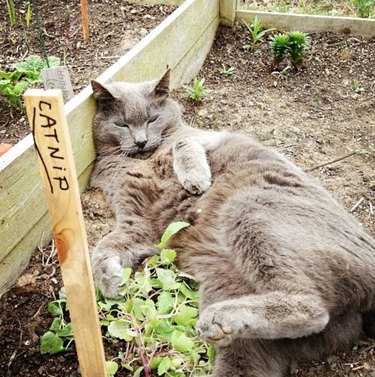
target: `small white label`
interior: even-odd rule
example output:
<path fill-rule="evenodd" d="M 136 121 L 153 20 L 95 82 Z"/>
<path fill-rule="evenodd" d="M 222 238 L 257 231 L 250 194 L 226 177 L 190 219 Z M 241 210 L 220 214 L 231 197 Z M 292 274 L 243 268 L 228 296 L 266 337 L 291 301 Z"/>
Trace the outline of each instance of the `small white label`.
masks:
<path fill-rule="evenodd" d="M 66 66 L 59 66 L 57 67 L 44 69 L 41 73 L 45 89 L 61 89 L 64 101 L 65 103 L 74 96 L 71 82 L 68 69 Z"/>

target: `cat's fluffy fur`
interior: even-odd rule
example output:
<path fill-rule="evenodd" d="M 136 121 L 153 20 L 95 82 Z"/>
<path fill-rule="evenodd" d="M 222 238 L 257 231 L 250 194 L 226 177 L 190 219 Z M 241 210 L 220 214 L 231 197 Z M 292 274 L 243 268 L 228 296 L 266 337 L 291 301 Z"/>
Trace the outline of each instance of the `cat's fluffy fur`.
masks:
<path fill-rule="evenodd" d="M 169 72 L 162 79 L 139 84 L 115 83 L 103 86 L 96 82 L 92 84 L 98 107 L 93 129 L 98 156 L 91 183 L 103 190 L 116 218 L 116 228 L 99 243 L 93 252 L 92 263 L 96 283 L 106 296 L 116 297 L 123 268 L 137 264 L 157 251 L 154 246 L 169 223 L 176 220 L 187 220 L 191 225 L 173 238 L 169 246 L 177 250 L 179 268 L 195 276 L 200 285 L 200 317 L 197 325 L 200 336 L 216 345 L 218 355 L 212 376 L 280 377 L 287 374 L 292 363 L 297 360 L 315 358 L 349 345 L 367 330 L 373 330 L 373 311 L 375 307 L 375 242 L 350 215 L 346 213 L 316 181 L 275 151 L 266 148 L 244 135 L 196 130 L 185 125 L 181 119 L 179 107 L 168 97 Z"/>

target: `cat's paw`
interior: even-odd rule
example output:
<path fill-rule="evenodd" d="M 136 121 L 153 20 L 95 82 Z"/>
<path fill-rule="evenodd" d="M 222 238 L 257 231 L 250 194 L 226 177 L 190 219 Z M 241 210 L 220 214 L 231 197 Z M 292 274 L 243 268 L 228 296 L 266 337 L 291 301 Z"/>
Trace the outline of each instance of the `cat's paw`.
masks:
<path fill-rule="evenodd" d="M 123 272 L 123 268 L 121 267 L 120 260 L 119 256 L 113 256 L 101 261 L 99 264 L 93 264 L 93 273 L 96 286 L 97 286 L 105 298 L 119 298 L 121 289 L 120 285 L 122 281 Z"/>
<path fill-rule="evenodd" d="M 211 176 L 208 174 L 201 173 L 203 174 L 195 173 L 196 174 L 192 174 L 188 176 L 181 179 L 181 183 L 185 190 L 194 195 L 199 195 L 203 193 L 208 190 L 211 185 Z"/>
<path fill-rule="evenodd" d="M 223 313 L 220 308 L 214 305 L 210 305 L 200 315 L 199 319 L 197 323 L 197 331 L 199 336 L 204 340 L 215 345 L 224 347 L 229 345 L 234 339 L 238 337 L 238 330 L 235 318 L 231 318 L 230 313 Z"/>

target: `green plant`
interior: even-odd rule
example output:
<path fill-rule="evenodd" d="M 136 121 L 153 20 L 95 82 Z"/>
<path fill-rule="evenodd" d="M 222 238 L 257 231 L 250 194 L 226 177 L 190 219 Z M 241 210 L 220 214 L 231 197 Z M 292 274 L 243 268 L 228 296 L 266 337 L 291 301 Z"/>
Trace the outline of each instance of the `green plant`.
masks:
<path fill-rule="evenodd" d="M 272 66 L 271 67 L 271 71 L 272 71 L 274 67 L 275 67 L 288 56 L 288 52 L 289 36 L 285 34 L 277 34 L 271 38 L 269 43 L 270 45 L 273 58 Z"/>
<path fill-rule="evenodd" d="M 309 48 L 311 42 L 311 38 L 305 33 L 297 31 L 292 31 L 285 34 L 278 34 L 272 37 L 269 42 L 273 59 L 271 66 L 271 73 L 285 58 L 289 59 L 294 67 L 298 69 L 302 65 L 306 50 Z"/>
<path fill-rule="evenodd" d="M 14 27 L 16 24 L 16 13 L 15 9 L 14 0 L 6 0 L 6 4 L 8 15 L 10 27 Z"/>
<path fill-rule="evenodd" d="M 31 24 L 32 15 L 32 11 L 30 2 L 27 2 L 26 5 L 25 20 L 27 29 L 29 29 Z"/>
<path fill-rule="evenodd" d="M 305 33 L 297 31 L 292 31 L 288 33 L 289 40 L 288 45 L 288 53 L 292 63 L 297 68 L 301 66 L 305 55 L 306 50 L 309 48 L 311 42 L 311 38 Z"/>
<path fill-rule="evenodd" d="M 357 13 L 358 16 L 362 18 L 368 18 L 370 17 L 371 9 L 375 3 L 374 0 L 351 0 L 352 4 L 356 7 Z"/>
<path fill-rule="evenodd" d="M 205 78 L 200 79 L 195 77 L 192 85 L 184 85 L 183 87 L 186 91 L 190 98 L 194 101 L 198 102 L 202 100 L 202 98 L 210 91 L 204 87 Z"/>
<path fill-rule="evenodd" d="M 118 356 L 107 362 L 107 369 L 109 374 L 114 375 L 120 368 L 131 372 L 133 376 L 138 376 L 142 373 L 146 377 L 156 374 L 160 376 L 181 377 L 207 375 L 210 371 L 214 355 L 213 347 L 198 339 L 195 329 L 198 313 L 198 300 L 197 285 L 191 276 L 179 271 L 173 263 L 177 253 L 170 249 L 166 249 L 165 245 L 169 238 L 189 224 L 182 222 L 170 224 L 157 247 L 161 250 L 160 255 L 156 255 L 148 259 L 144 264 L 142 271 L 138 271 L 133 274 L 129 267 L 124 270 L 122 284 L 121 299 L 116 300 L 103 298 L 98 291 L 97 297 L 100 322 L 106 338 L 109 342 L 124 342 L 124 346 L 120 349 Z M 59 320 L 42 338 L 43 352 L 52 353 L 65 351 L 71 342 L 71 338 L 60 333 L 62 315 L 60 309 L 66 310 L 66 304 L 60 298 L 49 305 L 49 309 Z M 47 351 L 50 343 L 52 352 Z M 62 329 L 67 328 L 64 322 Z M 62 341 L 54 339 L 58 336 Z"/>
<path fill-rule="evenodd" d="M 263 41 L 263 36 L 264 38 L 265 34 L 275 29 L 263 29 L 260 19 L 256 16 L 254 19 L 252 24 L 250 25 L 244 20 L 243 19 L 243 24 L 250 34 L 251 38 L 251 44 L 249 45 L 247 44 L 243 46 L 245 49 L 249 49 L 249 48 L 253 49 Z"/>
<path fill-rule="evenodd" d="M 365 90 L 361 83 L 357 81 L 353 81 L 351 84 L 351 89 L 356 93 L 361 93 L 365 91 Z"/>
<path fill-rule="evenodd" d="M 221 68 L 218 69 L 220 70 L 218 70 L 220 74 L 228 76 L 233 75 L 235 72 L 235 68 L 231 66 L 227 67 L 223 64 L 222 64 Z"/>
<path fill-rule="evenodd" d="M 31 55 L 24 60 L 24 61 L 14 64 L 14 70 L 9 72 L 0 71 L 0 99 L 6 101 L 11 105 L 19 108 L 23 108 L 22 99 L 21 101 L 22 95 L 26 88 L 41 82 L 41 71 L 47 67 L 54 67 L 60 65 L 60 59 L 53 56 L 48 57 L 48 64 L 37 55 Z"/>

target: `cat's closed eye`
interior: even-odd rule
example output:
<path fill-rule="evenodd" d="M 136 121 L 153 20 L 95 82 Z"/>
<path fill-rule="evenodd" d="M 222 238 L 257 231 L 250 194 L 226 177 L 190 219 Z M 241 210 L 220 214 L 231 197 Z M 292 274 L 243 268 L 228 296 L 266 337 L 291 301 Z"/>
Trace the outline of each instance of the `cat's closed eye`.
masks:
<path fill-rule="evenodd" d="M 119 122 L 115 122 L 114 124 L 118 127 L 125 128 L 129 128 L 129 125 L 125 123 Z"/>
<path fill-rule="evenodd" d="M 154 116 L 152 117 L 148 120 L 147 124 L 150 124 L 156 121 L 158 117 L 159 116 Z"/>

